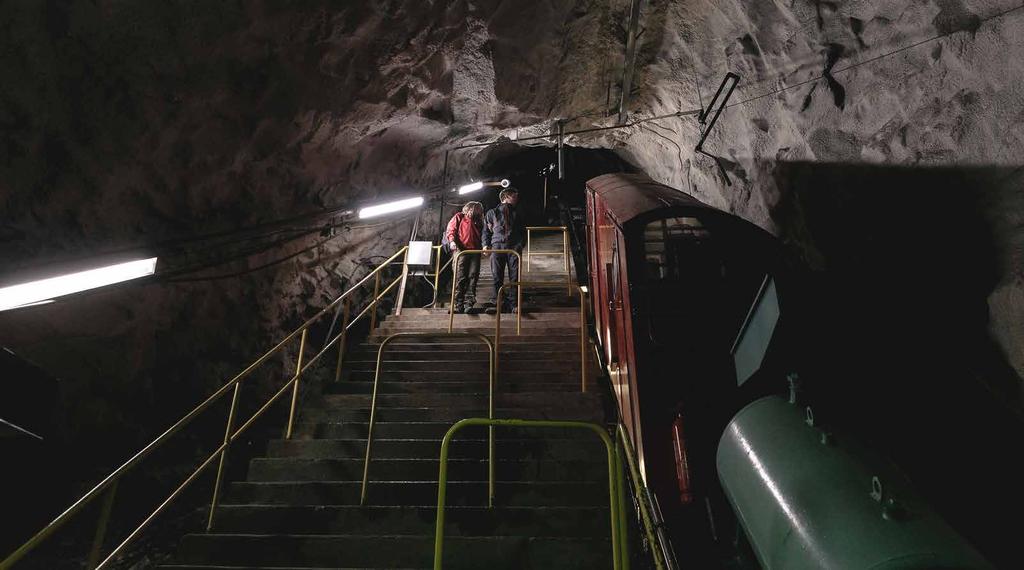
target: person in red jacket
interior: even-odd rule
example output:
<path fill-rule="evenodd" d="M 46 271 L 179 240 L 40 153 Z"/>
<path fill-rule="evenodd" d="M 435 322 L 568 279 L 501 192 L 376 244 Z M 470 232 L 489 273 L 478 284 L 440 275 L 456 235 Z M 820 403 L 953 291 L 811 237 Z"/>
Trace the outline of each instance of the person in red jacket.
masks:
<path fill-rule="evenodd" d="M 466 250 L 480 250 L 482 243 L 481 238 L 483 227 L 483 205 L 479 202 L 468 202 L 463 206 L 462 211 L 455 214 L 446 227 L 444 241 L 449 244 L 451 253 Z M 476 303 L 476 289 L 481 267 L 480 254 L 464 254 L 459 256 L 454 274 L 456 281 L 454 308 L 455 313 L 469 312 Z"/>

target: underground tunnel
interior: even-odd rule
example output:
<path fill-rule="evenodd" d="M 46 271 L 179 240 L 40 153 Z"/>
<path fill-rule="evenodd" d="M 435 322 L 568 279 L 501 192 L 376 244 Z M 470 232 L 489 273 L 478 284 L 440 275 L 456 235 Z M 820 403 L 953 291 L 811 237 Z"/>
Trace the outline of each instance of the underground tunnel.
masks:
<path fill-rule="evenodd" d="M 1016 515 L 1024 506 L 1024 382 L 1024 194 L 1022 190 L 1024 7 L 1016 0 L 817 1 L 653 0 L 307 2 L 67 1 L 0 3 L 0 415 L 2 533 L 0 568 L 705 568 L 714 569 L 1021 568 Z"/>

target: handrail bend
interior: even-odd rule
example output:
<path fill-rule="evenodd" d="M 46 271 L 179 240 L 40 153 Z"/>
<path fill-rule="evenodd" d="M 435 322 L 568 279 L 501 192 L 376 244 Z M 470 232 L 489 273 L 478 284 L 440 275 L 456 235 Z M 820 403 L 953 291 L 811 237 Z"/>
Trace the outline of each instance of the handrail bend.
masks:
<path fill-rule="evenodd" d="M 372 271 L 254 361 L 113 471 L 14 551 L 0 562 L 0 570 L 8 570 L 47 539 L 98 497 L 106 492 L 106 496 L 89 556 L 90 568 L 98 559 L 112 509 L 107 503 L 112 503 L 118 483 L 123 476 L 228 393 L 233 393 L 223 441 L 158 507 L 101 561 L 95 565 L 96 570 L 104 568 L 204 471 L 218 459 L 219 463 L 206 530 L 211 528 L 220 490 L 226 453 L 230 445 L 290 389 L 292 393 L 286 436 L 290 438 L 293 427 L 299 383 L 304 372 L 335 344 L 339 345 L 339 370 L 345 332 L 361 317 L 376 307 L 386 293 L 392 289 L 397 281 L 388 286 L 382 294 L 379 290 L 381 272 L 407 252 L 408 246 L 404 246 Z M 234 426 L 241 382 L 297 338 L 301 336 L 295 374 L 246 421 L 236 430 Z M 309 328 L 319 319 L 337 307 L 339 303 L 348 302 L 351 295 L 372 278 L 377 284 L 373 299 L 363 311 L 305 364 L 303 360 Z"/>
<path fill-rule="evenodd" d="M 627 546 L 622 540 L 624 533 L 618 526 L 623 519 L 623 506 L 619 500 L 619 487 L 616 472 L 621 472 L 621 464 L 617 463 L 617 455 L 614 450 L 614 444 L 606 431 L 600 426 L 593 423 L 577 421 L 476 418 L 467 418 L 456 422 L 446 433 L 441 443 L 438 485 L 438 502 L 436 517 L 434 557 L 434 570 L 442 570 L 445 512 L 447 477 L 447 464 L 451 440 L 457 431 L 469 426 L 489 426 L 549 428 L 563 428 L 588 430 L 596 434 L 604 444 L 606 449 L 609 490 L 610 521 L 613 562 L 613 569 L 618 570 L 622 569 L 622 561 L 627 559 L 626 552 Z"/>
<path fill-rule="evenodd" d="M 453 275 L 451 295 L 449 306 L 449 320 L 448 331 L 450 334 L 453 330 L 454 318 L 454 307 L 457 279 L 457 261 L 459 257 L 464 254 L 483 254 L 502 253 L 515 255 L 517 259 L 517 267 L 522 267 L 522 259 L 520 253 L 514 250 L 508 249 L 477 249 L 473 250 L 458 250 L 452 258 L 452 263 L 451 263 Z M 521 294 L 518 300 L 521 301 Z M 499 298 L 496 303 L 500 302 Z"/>
<path fill-rule="evenodd" d="M 377 396 L 383 355 L 386 347 L 395 339 L 421 338 L 469 338 L 481 340 L 487 347 L 489 354 L 489 364 L 488 415 L 492 420 L 494 416 L 494 394 L 497 372 L 496 347 L 484 334 L 466 333 L 407 333 L 393 333 L 382 341 L 378 351 L 372 395 L 360 499 L 360 505 L 365 505 L 367 494 L 369 465 L 371 461 L 371 452 L 375 422 Z M 493 426 L 489 431 L 488 456 L 489 490 L 488 507 L 493 506 L 495 481 L 494 460 L 495 451 Z"/>
<path fill-rule="evenodd" d="M 587 392 L 587 374 L 586 357 L 587 336 L 586 329 L 587 325 L 585 297 L 587 292 L 583 287 L 577 286 L 580 298 L 580 320 L 581 392 Z M 498 300 L 503 298 L 505 288 L 513 286 L 517 287 L 520 300 L 523 286 L 561 287 L 561 284 L 548 282 L 512 281 L 503 284 L 499 289 L 497 295 Z M 496 364 L 500 359 L 501 321 L 501 312 L 500 307 L 496 314 L 494 342 L 496 351 Z M 520 303 L 516 316 L 516 335 L 521 334 L 522 308 Z"/>

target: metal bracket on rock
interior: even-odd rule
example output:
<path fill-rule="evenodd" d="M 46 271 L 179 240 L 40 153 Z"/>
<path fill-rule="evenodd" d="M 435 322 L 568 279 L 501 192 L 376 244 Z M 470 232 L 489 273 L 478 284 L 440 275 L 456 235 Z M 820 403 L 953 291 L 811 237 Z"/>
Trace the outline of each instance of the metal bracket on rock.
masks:
<path fill-rule="evenodd" d="M 719 87 L 706 109 L 702 110 L 698 117 L 701 127 L 702 135 L 694 150 L 713 159 L 720 170 L 728 186 L 732 186 L 731 180 L 722 161 L 722 159 L 703 150 L 704 143 L 716 124 L 722 112 L 726 107 L 731 96 L 741 79 L 738 74 L 728 72 Z M 715 112 L 709 124 L 707 122 L 707 117 L 714 108 Z"/>

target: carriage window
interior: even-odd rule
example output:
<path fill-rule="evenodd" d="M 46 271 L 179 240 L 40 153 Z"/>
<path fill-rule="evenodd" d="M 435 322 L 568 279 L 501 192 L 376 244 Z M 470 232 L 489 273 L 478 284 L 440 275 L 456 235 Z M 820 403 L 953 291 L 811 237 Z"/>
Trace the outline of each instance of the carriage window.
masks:
<path fill-rule="evenodd" d="M 687 254 L 695 246 L 699 246 L 708 239 L 709 233 L 696 217 L 677 217 L 653 221 L 646 226 L 644 233 L 644 247 L 647 279 L 651 281 L 674 281 L 684 279 L 686 274 L 686 265 L 692 263 Z"/>

